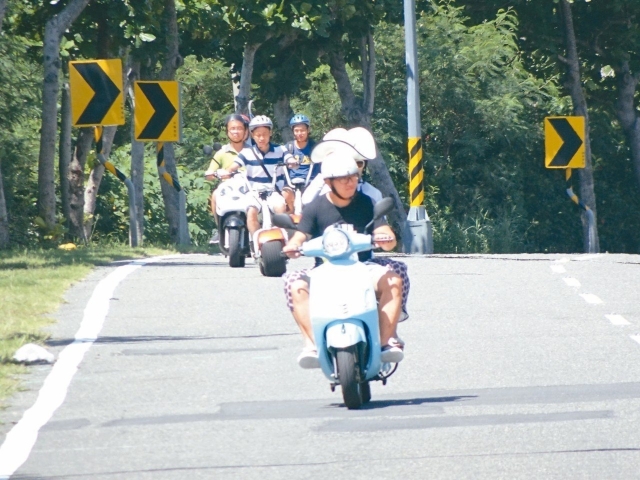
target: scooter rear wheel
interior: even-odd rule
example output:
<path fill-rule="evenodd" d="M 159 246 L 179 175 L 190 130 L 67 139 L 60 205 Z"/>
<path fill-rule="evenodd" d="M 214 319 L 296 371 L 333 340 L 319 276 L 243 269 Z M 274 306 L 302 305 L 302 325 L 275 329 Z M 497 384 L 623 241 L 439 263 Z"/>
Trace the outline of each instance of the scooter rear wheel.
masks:
<path fill-rule="evenodd" d="M 359 367 L 358 351 L 356 346 L 352 346 L 345 349 L 336 350 L 336 358 L 338 377 L 342 392 L 343 399 L 345 404 L 348 409 L 356 409 L 361 407 L 365 402 L 363 398 L 362 385 L 359 381 L 360 374 Z"/>
<path fill-rule="evenodd" d="M 241 243 L 241 234 L 240 230 L 233 228 L 228 229 L 229 239 L 228 253 L 229 257 L 229 266 L 233 268 L 245 266 L 245 257 L 242 252 Z"/>

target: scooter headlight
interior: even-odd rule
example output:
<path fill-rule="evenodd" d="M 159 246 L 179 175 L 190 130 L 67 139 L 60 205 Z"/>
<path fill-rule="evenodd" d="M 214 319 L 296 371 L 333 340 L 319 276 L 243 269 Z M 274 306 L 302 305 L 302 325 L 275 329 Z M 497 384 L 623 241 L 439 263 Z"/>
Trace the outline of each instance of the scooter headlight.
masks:
<path fill-rule="evenodd" d="M 338 229 L 332 229 L 324 234 L 322 243 L 324 252 L 329 256 L 338 256 L 343 254 L 349 249 L 349 239 L 346 233 Z"/>

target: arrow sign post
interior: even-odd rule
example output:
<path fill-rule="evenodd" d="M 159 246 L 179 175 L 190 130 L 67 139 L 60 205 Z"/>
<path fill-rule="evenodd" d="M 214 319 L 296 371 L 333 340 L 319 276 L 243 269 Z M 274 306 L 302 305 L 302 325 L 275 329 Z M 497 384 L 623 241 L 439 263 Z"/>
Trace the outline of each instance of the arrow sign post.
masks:
<path fill-rule="evenodd" d="M 117 125 L 125 124 L 122 67 L 120 58 L 110 60 L 99 60 L 73 61 L 69 62 L 69 75 L 72 112 L 72 124 L 77 127 Z"/>
<path fill-rule="evenodd" d="M 136 141 L 176 142 L 180 140 L 180 96 L 179 83 L 175 81 L 139 81 L 134 83 L 134 93 L 136 101 L 134 116 L 134 133 Z"/>
<path fill-rule="evenodd" d="M 565 117 L 547 117 L 544 122 L 545 128 L 545 164 L 546 168 L 558 168 L 562 169 L 571 168 L 585 168 L 585 147 L 584 143 L 585 131 L 585 121 L 584 117 L 570 116 Z"/>
<path fill-rule="evenodd" d="M 573 191 L 571 180 L 573 168 L 585 168 L 586 164 L 585 145 L 585 118 L 581 116 L 566 116 L 564 117 L 548 117 L 544 119 L 545 141 L 545 167 L 551 169 L 564 169 L 566 185 L 565 192 L 570 199 L 584 211 L 587 219 L 589 235 L 587 253 L 597 253 L 596 249 L 595 218 L 593 211 L 579 199 Z"/>

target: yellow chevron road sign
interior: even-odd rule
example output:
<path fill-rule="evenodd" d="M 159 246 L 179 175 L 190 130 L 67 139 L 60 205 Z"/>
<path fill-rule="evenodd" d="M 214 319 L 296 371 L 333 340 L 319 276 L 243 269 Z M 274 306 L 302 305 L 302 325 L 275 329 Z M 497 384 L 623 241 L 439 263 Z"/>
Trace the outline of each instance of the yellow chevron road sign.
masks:
<path fill-rule="evenodd" d="M 548 117 L 544 119 L 545 141 L 545 164 L 546 168 L 585 168 L 585 147 L 584 143 L 585 133 L 585 121 L 584 117 L 578 116 L 566 116 L 562 117 Z"/>
<path fill-rule="evenodd" d="M 72 125 L 79 127 L 109 125 L 121 125 L 125 124 L 122 67 L 122 63 L 120 59 L 113 59 L 109 60 L 97 60 L 75 61 L 69 62 L 69 74 L 72 112 Z"/>
<path fill-rule="evenodd" d="M 136 104 L 134 113 L 135 133 L 135 139 L 142 142 L 146 141 L 175 142 L 180 141 L 180 96 L 179 83 L 175 81 L 139 81 L 134 83 L 134 92 Z"/>

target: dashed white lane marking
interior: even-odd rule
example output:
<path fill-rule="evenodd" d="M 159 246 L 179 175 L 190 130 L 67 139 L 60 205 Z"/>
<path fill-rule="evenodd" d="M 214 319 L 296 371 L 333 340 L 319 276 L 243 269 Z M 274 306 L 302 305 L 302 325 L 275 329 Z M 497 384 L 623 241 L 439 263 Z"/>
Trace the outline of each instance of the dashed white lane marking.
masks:
<path fill-rule="evenodd" d="M 603 302 L 599 297 L 593 294 L 580 294 L 580 295 L 587 303 L 592 304 L 602 304 Z"/>
<path fill-rule="evenodd" d="M 576 279 L 571 277 L 567 277 L 563 278 L 564 282 L 569 286 L 574 287 L 579 287 L 581 286 L 580 282 Z"/>
<path fill-rule="evenodd" d="M 638 343 L 640 343 L 640 334 L 635 334 L 637 335 L 632 335 L 629 337 Z"/>
<path fill-rule="evenodd" d="M 68 388 L 85 354 L 96 340 L 102 328 L 109 309 L 109 304 L 117 285 L 130 274 L 146 263 L 177 257 L 178 256 L 166 256 L 133 261 L 132 263 L 119 267 L 99 282 L 85 308 L 82 322 L 73 342 L 62 350 L 44 383 L 33 406 L 25 412 L 22 418 L 7 434 L 4 442 L 0 447 L 0 480 L 5 480 L 15 473 L 28 458 L 38 436 L 39 431 L 52 417 L 65 400 Z"/>
<path fill-rule="evenodd" d="M 556 273 L 566 273 L 566 270 L 564 266 L 560 265 L 551 265 L 550 267 L 553 272 Z"/>
<path fill-rule="evenodd" d="M 621 326 L 626 325 L 630 325 L 630 322 L 625 319 L 622 315 L 610 314 L 604 316 L 614 325 L 619 325 Z"/>

